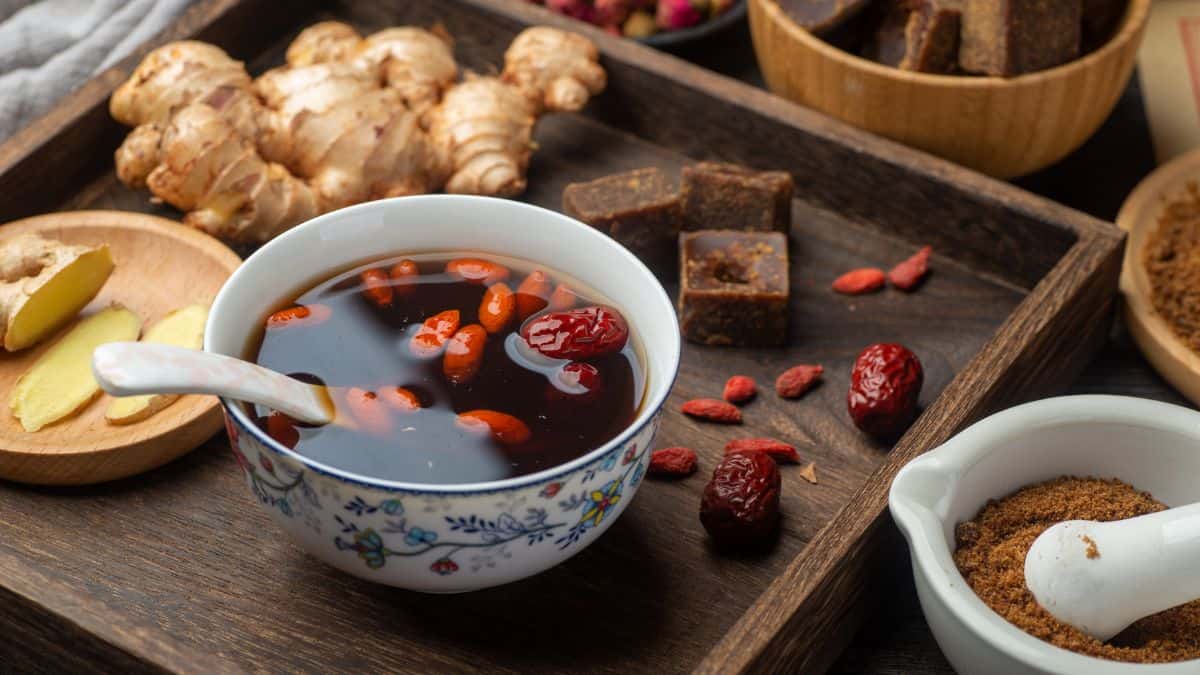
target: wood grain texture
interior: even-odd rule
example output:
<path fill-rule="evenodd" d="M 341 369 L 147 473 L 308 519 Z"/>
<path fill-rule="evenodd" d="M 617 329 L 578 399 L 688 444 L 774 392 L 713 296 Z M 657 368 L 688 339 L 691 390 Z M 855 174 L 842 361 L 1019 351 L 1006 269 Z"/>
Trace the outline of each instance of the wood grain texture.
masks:
<path fill-rule="evenodd" d="M 1175 334 L 1168 324 L 1154 308 L 1151 296 L 1152 286 L 1143 261 L 1145 247 L 1149 237 L 1156 229 L 1165 204 L 1171 200 L 1186 197 L 1189 185 L 1200 181 L 1200 151 L 1194 151 L 1177 158 L 1149 175 L 1128 198 L 1117 217 L 1117 225 L 1128 233 L 1129 240 L 1123 263 L 1120 286 L 1124 319 L 1130 333 L 1146 358 L 1164 378 L 1194 403 L 1200 404 L 1200 356 Z"/>
<path fill-rule="evenodd" d="M 80 314 L 84 317 L 117 302 L 141 316 L 144 330 L 171 311 L 195 303 L 209 304 L 240 261 L 236 254 L 216 240 L 172 221 L 142 214 L 113 211 L 80 211 L 44 215 L 2 225 L 3 236 L 33 233 L 73 244 L 108 245 L 117 267 L 99 294 Z M 103 417 L 112 397 L 102 394 L 76 414 L 31 434 L 10 414 L 0 415 L 0 478 L 38 484 L 73 485 L 100 482 L 133 475 L 161 465 L 200 445 L 221 429 L 222 419 L 216 397 L 186 396 L 141 423 L 119 426 L 109 424 Z M 20 352 L 0 354 L 0 391 L 8 393 L 21 375 L 75 325 L 74 321 L 38 346 Z"/>
<path fill-rule="evenodd" d="M 1116 104 L 1132 72 L 1151 0 L 1134 0 L 1117 35 L 1096 52 L 1057 68 L 1013 78 L 967 77 L 915 73 L 887 67 L 834 47 L 797 26 L 774 0 L 748 0 L 754 46 L 765 78 L 771 91 L 862 128 L 1001 178 L 1025 175 L 1049 166 L 1075 150 L 1097 130 Z"/>
<path fill-rule="evenodd" d="M 269 2 L 208 2 L 212 22 L 197 29 L 223 45 L 265 41 L 248 57 L 255 73 L 281 62 L 284 46 L 302 25 L 336 17 L 367 31 L 394 24 L 442 22 L 456 38 L 456 56 L 470 68 L 493 68 L 512 35 L 528 22 L 546 22 L 585 31 L 600 43 L 611 86 L 585 116 L 557 115 L 539 125 L 527 200 L 556 208 L 565 183 L 652 164 L 671 171 L 696 158 L 719 158 L 790 170 L 799 184 L 792 238 L 792 345 L 779 351 L 688 347 L 658 443 L 691 445 L 701 453 L 701 474 L 689 480 L 648 484 L 609 534 L 568 563 L 522 583 L 462 596 L 424 596 L 367 584 L 317 564 L 292 545 L 247 494 L 223 439 L 140 478 L 87 488 L 45 489 L 0 485 L 0 558 L 39 572 L 48 597 L 36 604 L 47 622 L 80 612 L 54 592 L 77 588 L 105 612 L 148 627 L 151 645 L 128 646 L 131 656 L 156 647 L 204 653 L 228 669 L 495 672 L 602 672 L 820 668 L 829 663 L 870 607 L 872 572 L 896 541 L 879 505 L 893 466 L 985 410 L 1056 388 L 1093 350 L 1107 320 L 1116 279 L 1119 237 L 1110 226 L 738 84 L 517 2 L 422 0 L 323 3 L 316 12 L 289 11 L 290 28 L 274 30 Z M 785 527 L 775 549 L 759 556 L 726 557 L 710 551 L 696 515 L 700 491 L 726 440 L 737 435 L 771 435 L 794 441 L 818 464 L 819 486 L 784 470 Z M 865 343 L 900 340 L 920 354 L 927 368 L 926 415 L 893 455 L 856 432 L 843 410 L 850 363 Z M 938 249 L 934 274 L 919 293 L 847 298 L 829 294 L 828 282 L 849 267 L 897 262 L 928 241 Z M 767 392 L 745 410 L 748 423 L 740 428 L 703 426 L 682 418 L 677 407 L 686 398 L 717 395 L 726 376 L 736 372 L 755 376 Z M 117 183 L 108 167 L 98 167 L 48 202 L 47 208 L 121 208 L 171 214 Z M 775 374 L 796 361 L 824 363 L 827 381 L 800 402 L 783 402 L 768 392 Z M 48 177 L 37 148 L 6 149 L 27 171 Z M 84 134 L 104 148 L 103 128 L 86 129 L 97 104 L 74 109 Z M 169 668 L 206 671 L 208 663 L 182 661 Z M 116 639 L 102 626 L 89 631 L 106 644 Z M 24 207 L 0 197 L 0 214 Z M 66 663 L 68 655 L 49 649 L 45 658 Z M 1075 342 L 1055 341 L 1061 330 Z"/>

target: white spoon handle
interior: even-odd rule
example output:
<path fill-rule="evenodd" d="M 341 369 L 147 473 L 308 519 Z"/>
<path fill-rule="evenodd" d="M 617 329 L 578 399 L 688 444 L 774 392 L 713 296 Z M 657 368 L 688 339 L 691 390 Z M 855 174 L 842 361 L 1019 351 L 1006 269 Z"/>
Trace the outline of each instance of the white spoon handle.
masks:
<path fill-rule="evenodd" d="M 1025 569 L 1027 585 L 1040 604 L 1054 616 L 1102 640 L 1110 639 L 1136 620 L 1200 598 L 1200 503 L 1124 520 L 1111 522 L 1067 521 L 1051 527 L 1036 540 L 1027 557 Z"/>
<path fill-rule="evenodd" d="M 145 394 L 209 394 L 268 406 L 302 422 L 324 425 L 332 420 L 332 408 L 324 388 L 311 385 L 251 363 L 226 356 L 163 344 L 126 342 L 114 342 L 97 347 L 93 355 L 93 372 L 97 381 L 106 392 L 115 396 L 125 396 Z"/>

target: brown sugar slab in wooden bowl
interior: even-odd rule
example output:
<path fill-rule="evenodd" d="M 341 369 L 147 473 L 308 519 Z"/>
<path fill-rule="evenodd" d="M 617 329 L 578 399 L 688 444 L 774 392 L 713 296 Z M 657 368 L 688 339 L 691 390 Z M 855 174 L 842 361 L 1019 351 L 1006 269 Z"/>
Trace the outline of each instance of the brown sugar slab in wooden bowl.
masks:
<path fill-rule="evenodd" d="M 1129 0 L 1128 9 L 1114 36 L 1094 52 L 1052 68 L 1013 77 L 971 77 L 906 71 L 877 63 L 833 45 L 801 27 L 785 8 L 810 4 L 797 0 L 748 0 L 751 32 L 758 61 L 767 84 L 774 93 L 860 128 L 997 177 L 1009 178 L 1028 174 L 1050 165 L 1074 151 L 1100 127 L 1120 97 L 1133 70 L 1151 0 Z"/>
<path fill-rule="evenodd" d="M 1189 183 L 1200 184 L 1200 149 L 1180 157 L 1151 173 L 1129 196 L 1118 214 L 1117 225 L 1128 233 L 1120 284 L 1123 301 L 1123 317 L 1130 332 L 1141 351 L 1163 378 L 1195 404 L 1200 405 L 1200 354 L 1192 350 L 1172 329 L 1166 320 L 1153 308 L 1151 280 L 1144 263 L 1146 246 L 1167 204 L 1186 195 Z"/>
<path fill-rule="evenodd" d="M 72 244 L 108 245 L 117 267 L 97 297 L 80 314 L 84 317 L 117 301 L 139 315 L 147 327 L 170 311 L 195 303 L 209 304 L 230 274 L 240 265 L 240 257 L 217 240 L 162 217 L 119 211 L 82 211 L 49 214 L 17 221 L 0 227 L 0 239 L 30 232 Z M 27 483 L 51 485 L 77 485 L 97 483 L 134 475 L 164 464 L 192 450 L 219 431 L 223 422 L 216 397 L 187 395 L 147 419 L 129 425 L 110 425 L 103 416 L 112 398 L 102 395 L 77 413 L 30 434 L 7 409 L 0 417 L 0 478 Z M 31 349 L 0 355 L 0 388 L 6 401 L 17 379 L 71 327 L 75 322 Z"/>

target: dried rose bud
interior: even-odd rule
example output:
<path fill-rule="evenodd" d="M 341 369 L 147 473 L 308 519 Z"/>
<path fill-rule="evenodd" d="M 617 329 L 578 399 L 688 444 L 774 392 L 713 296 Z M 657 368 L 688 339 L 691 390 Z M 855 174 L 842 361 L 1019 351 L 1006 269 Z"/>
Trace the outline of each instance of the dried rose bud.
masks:
<path fill-rule="evenodd" d="M 656 21 L 659 26 L 666 30 L 676 30 L 692 26 L 701 23 L 704 19 L 704 11 L 690 0 L 660 0 L 657 7 Z M 702 5 L 707 4 L 705 0 L 698 0 Z"/>
<path fill-rule="evenodd" d="M 589 22 L 592 22 L 594 12 L 592 4 L 586 0 L 545 0 L 544 5 L 549 9 L 558 13 L 577 19 Z"/>
<path fill-rule="evenodd" d="M 630 0 L 594 0 L 594 7 L 593 22 L 606 27 L 619 26 L 628 18 L 632 10 Z"/>

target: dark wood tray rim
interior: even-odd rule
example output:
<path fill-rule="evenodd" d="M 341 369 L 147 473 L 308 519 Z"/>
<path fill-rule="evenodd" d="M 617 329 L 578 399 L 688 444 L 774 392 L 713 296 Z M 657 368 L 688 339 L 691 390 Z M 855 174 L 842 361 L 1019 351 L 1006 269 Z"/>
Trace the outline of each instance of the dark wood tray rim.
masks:
<path fill-rule="evenodd" d="M 635 65 L 655 78 L 673 81 L 708 96 L 735 101 L 737 105 L 907 172 L 926 184 L 973 193 L 980 201 L 1060 227 L 1075 243 L 1036 284 L 981 352 L 959 373 L 844 508 L 766 590 L 701 662 L 698 673 L 821 670 L 829 665 L 813 646 L 829 638 L 848 642 L 850 630 L 838 630 L 836 623 L 857 621 L 863 595 L 878 554 L 895 535 L 886 515 L 887 489 L 898 468 L 972 422 L 997 409 L 1064 388 L 1098 346 L 1106 330 L 1077 331 L 1082 327 L 1107 324 L 1125 236 L 1114 226 L 996 180 L 861 131 L 750 86 L 516 0 L 458 0 L 511 22 L 550 24 L 590 35 L 608 61 Z M 48 157 L 64 160 L 57 185 L 42 185 L 18 206 L 0 209 L 0 222 L 27 216 L 62 198 L 76 182 L 70 178 L 87 174 L 112 157 L 81 158 L 70 149 L 107 115 L 107 99 L 149 50 L 168 41 L 203 35 L 220 21 L 245 20 L 255 0 L 203 0 L 117 65 L 101 73 L 0 147 L 0 190 L 20 189 L 22 173 Z M 65 595 L 36 582 L 36 570 L 29 578 L 0 583 L 0 595 L 10 612 L 29 612 L 28 622 L 48 626 L 86 645 L 80 649 L 119 663 L 164 670 L 228 671 L 228 662 L 161 638 L 142 626 L 122 625 L 82 595 Z M 836 607 L 838 620 L 832 626 L 816 608 Z"/>

